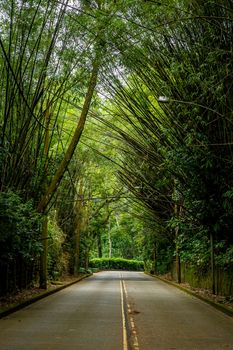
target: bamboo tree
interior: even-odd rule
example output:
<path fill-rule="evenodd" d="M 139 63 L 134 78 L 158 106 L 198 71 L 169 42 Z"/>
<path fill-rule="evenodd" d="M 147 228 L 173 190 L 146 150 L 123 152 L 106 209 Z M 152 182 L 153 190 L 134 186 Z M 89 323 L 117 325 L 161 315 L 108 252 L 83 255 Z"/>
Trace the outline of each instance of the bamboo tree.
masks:
<path fill-rule="evenodd" d="M 42 245 L 43 249 L 41 253 L 41 257 L 40 280 L 40 287 L 44 289 L 47 289 L 47 280 L 48 278 L 47 273 L 48 245 L 48 219 L 47 214 L 43 216 L 41 235 Z M 50 112 L 48 107 L 45 114 L 45 125 L 46 129 L 45 134 L 45 139 L 44 143 L 45 145 L 44 149 L 45 161 L 45 167 L 44 171 L 45 177 L 47 180 L 48 172 L 49 142 L 50 142 L 49 137 L 49 133 L 50 119 L 51 117 Z M 47 185 L 46 180 L 45 180 L 44 185 L 46 190 Z"/>
<path fill-rule="evenodd" d="M 53 178 L 48 187 L 46 192 L 41 199 L 38 205 L 38 212 L 44 212 L 58 187 L 63 176 L 71 160 L 81 136 L 84 129 L 85 124 L 88 114 L 91 102 L 94 94 L 97 81 L 98 74 L 99 68 L 100 70 L 101 62 L 100 52 L 99 49 L 94 60 L 90 79 L 81 114 L 76 128 L 71 141 L 68 147 L 63 159 L 58 168 Z"/>
<path fill-rule="evenodd" d="M 233 82 L 229 81 L 231 74 L 224 75 L 224 69 L 228 70 L 231 65 L 232 33 L 232 3 L 226 0 L 220 5 L 216 0 L 203 3 L 194 1 L 183 8 L 171 6 L 170 14 L 177 14 L 181 21 L 168 23 L 161 33 L 151 27 L 150 35 L 141 37 L 142 48 L 137 50 L 133 60 L 128 57 L 128 64 L 131 64 L 131 77 L 123 83 L 118 79 L 109 83 L 113 93 L 115 105 L 112 114 L 114 118 L 123 121 L 124 128 L 113 122 L 105 122 L 124 144 L 121 168 L 119 172 L 121 180 L 145 207 L 149 211 L 154 212 L 154 216 L 161 229 L 170 221 L 173 226 L 174 202 L 172 198 L 173 184 L 174 178 L 179 186 L 179 191 L 184 199 L 182 216 L 178 218 L 183 227 L 183 236 L 196 237 L 201 233 L 212 242 L 212 236 L 228 240 L 225 248 L 232 242 L 228 224 L 231 222 L 229 209 L 225 209 L 221 198 L 231 196 L 232 180 L 229 175 L 229 171 L 232 167 L 232 96 L 228 95 Z M 161 94 L 170 97 L 170 103 L 158 106 L 157 99 Z M 212 287 L 214 279 L 212 262 Z M 221 220 L 228 217 L 227 224 Z"/>
<path fill-rule="evenodd" d="M 80 268 L 80 252 L 81 234 L 83 219 L 83 208 L 84 202 L 83 204 L 84 189 L 83 184 L 83 180 L 81 177 L 79 187 L 78 196 L 77 200 L 75 204 L 75 210 L 76 216 L 75 221 L 74 242 L 75 242 L 74 247 L 75 250 L 74 255 L 74 276 L 78 276 Z"/>

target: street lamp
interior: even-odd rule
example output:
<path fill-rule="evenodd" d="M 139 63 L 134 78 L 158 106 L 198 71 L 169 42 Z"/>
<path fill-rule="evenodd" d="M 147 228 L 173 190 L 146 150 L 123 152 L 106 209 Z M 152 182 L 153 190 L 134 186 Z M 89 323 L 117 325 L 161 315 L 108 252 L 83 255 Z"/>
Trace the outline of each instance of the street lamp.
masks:
<path fill-rule="evenodd" d="M 167 96 L 159 96 L 157 100 L 160 103 L 168 103 L 173 102 L 178 103 L 200 107 L 209 111 L 213 112 L 221 117 L 224 115 L 215 110 L 207 106 L 191 101 L 187 101 L 181 100 L 171 99 Z"/>
<path fill-rule="evenodd" d="M 166 96 L 159 96 L 158 98 L 158 102 L 165 103 L 171 102 L 170 101 L 170 99 Z"/>

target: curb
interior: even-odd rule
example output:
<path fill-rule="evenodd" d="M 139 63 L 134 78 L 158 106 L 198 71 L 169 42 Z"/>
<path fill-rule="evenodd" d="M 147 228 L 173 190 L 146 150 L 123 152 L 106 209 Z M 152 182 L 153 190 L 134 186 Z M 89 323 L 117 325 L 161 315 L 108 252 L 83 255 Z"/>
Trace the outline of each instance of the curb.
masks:
<path fill-rule="evenodd" d="M 76 280 L 69 283 L 56 288 L 52 290 L 46 291 L 43 292 L 29 299 L 24 301 L 21 303 L 9 308 L 9 309 L 2 311 L 0 311 L 0 319 L 9 315 L 10 314 L 15 312 L 35 302 L 47 297 L 47 296 L 51 295 L 68 287 L 79 282 L 84 279 L 92 275 L 93 274 L 89 274 L 81 276 Z"/>
<path fill-rule="evenodd" d="M 194 292 L 181 286 L 174 282 L 170 281 L 158 276 L 153 275 L 148 273 L 151 277 L 158 279 L 181 290 L 207 303 L 218 310 L 226 314 L 231 317 L 233 317 L 233 310 L 221 304 L 215 302 L 197 294 Z"/>

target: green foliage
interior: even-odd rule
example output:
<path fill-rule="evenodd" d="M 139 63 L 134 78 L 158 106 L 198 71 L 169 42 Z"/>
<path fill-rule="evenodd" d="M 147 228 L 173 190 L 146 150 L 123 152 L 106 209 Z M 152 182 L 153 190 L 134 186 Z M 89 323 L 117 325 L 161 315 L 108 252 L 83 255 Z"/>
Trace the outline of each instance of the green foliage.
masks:
<path fill-rule="evenodd" d="M 174 246 L 172 245 L 166 245 L 168 246 L 161 245 L 160 249 L 159 247 L 159 253 L 156 262 L 156 273 L 163 275 L 171 271 L 171 268 L 175 258 L 174 255 Z"/>
<path fill-rule="evenodd" d="M 65 242 L 65 235 L 62 231 L 58 226 L 55 221 L 56 220 L 49 220 L 48 235 L 48 272 L 49 278 L 55 280 L 63 275 L 67 275 L 69 273 L 70 263 L 70 257 L 68 252 L 64 250 L 63 246 Z"/>
<path fill-rule="evenodd" d="M 54 216 L 50 215 L 49 234 L 49 274 L 53 279 L 67 270 L 77 249 L 81 248 L 80 259 L 87 268 L 89 256 L 105 256 L 144 259 L 148 268 L 161 273 L 167 272 L 174 258 L 175 246 L 179 249 L 181 259 L 195 270 L 208 268 L 210 259 L 209 238 L 211 232 L 215 238 L 215 252 L 217 265 L 226 268 L 232 267 L 233 179 L 232 89 L 233 85 L 232 5 L 229 0 L 215 1 L 184 1 L 169 0 L 165 3 L 153 1 L 79 1 L 78 9 L 62 4 L 58 7 L 56 1 L 3 1 L 2 2 L 0 56 L 1 86 L 0 113 L 0 188 L 6 192 L 0 192 L 0 261 L 20 257 L 29 262 L 41 252 L 41 242 L 39 237 L 40 219 L 33 211 L 61 162 L 80 114 L 95 53 L 101 51 L 103 56 L 99 71 L 99 90 L 105 97 L 94 96 L 87 129 L 57 193 Z M 108 259 L 95 262 L 101 268 L 131 268 L 129 263 Z M 82 220 L 80 244 L 75 244 L 74 231 Z M 157 104 L 159 95 L 167 95 L 171 103 Z M 83 192 L 78 194 L 79 183 L 83 181 Z M 115 178 L 116 168 L 121 185 Z M 109 94 L 113 98 L 106 103 Z M 102 110 L 103 101 L 106 108 Z"/>
<path fill-rule="evenodd" d="M 231 271 L 232 271 L 233 265 L 233 245 L 228 246 L 225 241 L 221 241 L 223 242 L 218 242 L 215 247 L 215 251 L 217 252 L 216 259 L 216 263 L 218 267 Z"/>
<path fill-rule="evenodd" d="M 232 35 L 228 34 L 232 24 L 231 18 L 232 6 L 228 0 L 223 0 L 220 7 L 218 1 L 200 2 L 193 1 L 190 6 L 184 2 L 170 8 L 165 14 L 167 21 L 169 17 L 181 18 L 190 12 L 190 18 L 170 23 L 163 27 L 163 32 L 153 31 L 147 37 L 141 36 L 141 48 L 129 68 L 131 75 L 126 84 L 118 81 L 112 109 L 113 120 L 112 128 L 118 136 L 124 149 L 121 156 L 120 179 L 134 195 L 155 223 L 156 231 L 155 240 L 160 244 L 157 248 L 157 266 L 164 261 L 163 271 L 174 254 L 176 244 L 184 261 L 204 269 L 208 269 L 210 258 L 210 247 L 209 236 L 211 232 L 215 237 L 215 253 L 218 264 L 230 267 L 232 238 L 232 173 L 233 169 L 232 154 L 233 137 L 232 128 L 232 97 L 230 91 L 232 87 Z M 154 250 L 153 238 L 150 243 L 151 249 L 146 249 L 148 254 L 144 260 L 153 262 L 151 254 Z M 157 105 L 158 96 L 168 96 L 170 103 Z M 168 250 L 162 243 L 165 235 Z M 118 121 L 124 122 L 122 127 Z M 229 257 L 224 261 L 223 256 Z M 222 241 L 226 242 L 220 247 Z"/>
<path fill-rule="evenodd" d="M 33 207 L 32 201 L 25 202 L 22 198 L 19 193 L 15 193 L 10 191 L 0 193 L 0 220 L 1 224 L 0 229 L 0 260 L 14 259 L 19 255 L 25 260 L 29 261 L 35 259 L 41 251 L 41 244 L 39 236 L 40 230 L 40 217 L 35 211 Z"/>
<path fill-rule="evenodd" d="M 144 265 L 143 261 L 134 260 L 130 260 L 121 258 L 95 258 L 97 259 L 92 259 L 90 262 L 90 268 L 92 268 L 116 270 L 143 271 L 144 269 Z"/>
<path fill-rule="evenodd" d="M 178 238 L 178 243 L 180 251 L 181 261 L 186 262 L 190 266 L 191 266 L 198 271 L 205 270 L 209 268 L 210 254 L 210 247 L 209 240 L 206 235 L 206 232 L 202 231 L 197 235 L 190 235 L 190 237 L 184 234 L 180 234 Z"/>

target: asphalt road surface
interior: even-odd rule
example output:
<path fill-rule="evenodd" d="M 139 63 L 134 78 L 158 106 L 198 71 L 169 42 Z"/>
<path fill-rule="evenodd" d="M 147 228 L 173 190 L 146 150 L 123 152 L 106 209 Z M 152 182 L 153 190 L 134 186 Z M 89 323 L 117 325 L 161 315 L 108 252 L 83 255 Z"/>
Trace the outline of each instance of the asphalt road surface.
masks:
<path fill-rule="evenodd" d="M 91 277 L 35 303 L 0 320 L 0 350 L 121 350 L 208 350 L 233 349 L 233 319 L 194 297 L 187 294 L 172 286 L 141 273 L 112 271 L 95 274 Z"/>

